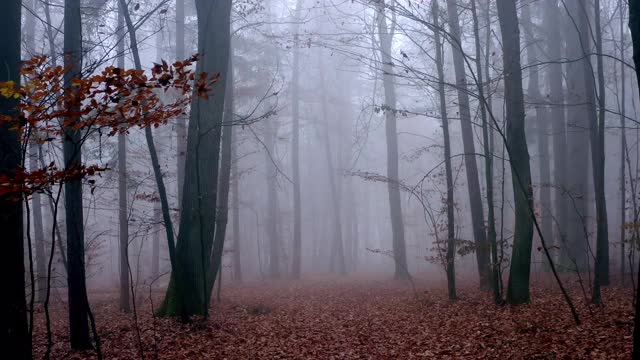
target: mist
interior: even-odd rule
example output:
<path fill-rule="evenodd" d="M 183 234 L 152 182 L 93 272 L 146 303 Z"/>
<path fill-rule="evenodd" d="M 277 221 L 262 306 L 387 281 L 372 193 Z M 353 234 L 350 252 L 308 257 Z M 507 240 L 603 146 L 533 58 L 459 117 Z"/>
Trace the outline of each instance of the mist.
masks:
<path fill-rule="evenodd" d="M 0 220 L 6 247 L 0 271 L 8 277 L 1 338 L 18 358 L 391 358 L 611 358 L 638 355 L 639 229 L 640 128 L 637 121 L 638 81 L 639 1 L 614 0 L 351 0 L 147 0 L 5 0 L 0 6 L 6 20 L 0 26 L 0 119 Z"/>

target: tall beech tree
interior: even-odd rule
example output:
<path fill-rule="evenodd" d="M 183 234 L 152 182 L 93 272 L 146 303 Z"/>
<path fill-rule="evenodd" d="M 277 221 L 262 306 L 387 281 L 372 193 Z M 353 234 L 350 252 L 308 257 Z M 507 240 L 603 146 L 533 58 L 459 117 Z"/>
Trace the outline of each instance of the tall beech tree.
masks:
<path fill-rule="evenodd" d="M 9 195 L 0 195 L 0 226 L 3 230 L 3 258 L 0 262 L 0 270 L 5 277 L 5 294 L 1 297 L 0 304 L 1 319 L 0 324 L 0 340 L 5 351 L 16 359 L 31 359 L 31 339 L 28 328 L 27 317 L 25 273 L 24 258 L 23 202 L 20 198 L 16 199 Z M 20 0 L 8 0 L 0 2 L 0 12 L 7 17 L 0 22 L 0 55 L 0 82 L 12 82 L 16 85 L 20 83 L 21 41 L 21 8 L 22 4 Z M 0 175 L 12 176 L 12 172 L 22 164 L 21 146 L 19 133 L 11 129 L 12 124 L 4 123 L 0 125 Z M 0 96 L 0 116 L 16 116 L 18 99 L 13 97 Z"/>
<path fill-rule="evenodd" d="M 510 0 L 497 0 L 497 7 L 500 26 L 502 37 L 505 96 L 507 124 L 507 145 L 509 149 L 515 204 L 515 223 L 513 249 L 507 291 L 507 301 L 512 304 L 522 304 L 530 301 L 529 284 L 530 278 L 533 229 L 533 223 L 531 211 L 533 207 L 533 197 L 531 181 L 530 161 L 526 139 L 525 128 L 525 115 L 521 65 L 520 58 L 520 32 L 518 22 L 518 16 L 515 2 Z"/>
<path fill-rule="evenodd" d="M 201 56 L 196 69 L 196 79 L 203 74 L 219 74 L 219 78 L 208 97 L 193 97 L 187 140 L 187 153 L 185 167 L 185 179 L 180 220 L 180 229 L 176 246 L 176 265 L 173 269 L 164 301 L 158 312 L 160 315 L 188 317 L 192 315 L 208 315 L 209 298 L 207 292 L 207 283 L 215 278 L 215 270 L 210 270 L 210 256 L 212 248 L 216 214 L 219 158 L 230 45 L 230 22 L 231 0 L 212 1 L 204 0 L 195 0 L 198 20 L 198 52 Z"/>

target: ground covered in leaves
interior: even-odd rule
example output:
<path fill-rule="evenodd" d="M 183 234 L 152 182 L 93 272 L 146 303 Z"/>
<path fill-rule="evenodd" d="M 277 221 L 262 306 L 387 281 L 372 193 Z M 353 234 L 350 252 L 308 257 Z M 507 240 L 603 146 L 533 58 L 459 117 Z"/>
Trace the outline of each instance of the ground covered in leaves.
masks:
<path fill-rule="evenodd" d="M 448 301 L 444 290 L 430 287 L 428 281 L 418 281 L 416 294 L 407 284 L 358 278 L 332 279 L 324 278 L 298 282 L 265 282 L 223 287 L 221 303 L 213 304 L 211 319 L 184 323 L 171 319 L 154 319 L 151 308 L 162 299 L 162 292 L 154 293 L 150 302 L 149 293 L 140 295 L 136 315 L 119 313 L 116 294 L 92 294 L 92 303 L 100 335 L 105 359 L 257 359 L 283 358 L 350 359 L 363 358 L 386 359 L 424 358 L 577 359 L 630 359 L 633 316 L 631 290 L 612 287 L 604 290 L 604 308 L 586 306 L 580 288 L 574 289 L 573 295 L 583 323 L 577 327 L 558 292 L 541 285 L 533 290 L 533 304 L 517 307 L 492 305 L 490 295 L 476 290 L 470 285 L 460 291 L 460 300 L 454 303 Z M 58 304 L 52 308 L 54 344 L 52 358 L 96 358 L 93 352 L 71 352 L 68 343 L 65 306 Z M 40 359 L 46 348 L 43 314 L 38 308 L 34 342 L 35 357 Z"/>

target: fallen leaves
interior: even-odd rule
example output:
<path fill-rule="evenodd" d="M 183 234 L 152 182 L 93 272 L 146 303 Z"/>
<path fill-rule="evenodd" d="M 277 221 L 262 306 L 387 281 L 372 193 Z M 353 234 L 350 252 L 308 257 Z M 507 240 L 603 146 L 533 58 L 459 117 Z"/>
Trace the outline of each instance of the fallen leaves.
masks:
<path fill-rule="evenodd" d="M 461 299 L 454 303 L 447 301 L 445 289 L 429 289 L 418 302 L 408 287 L 398 283 L 349 279 L 325 279 L 300 282 L 264 282 L 223 288 L 223 302 L 213 306 L 210 320 L 182 323 L 174 319 L 153 319 L 149 299 L 139 301 L 138 312 L 139 340 L 136 335 L 136 323 L 132 315 L 119 313 L 117 306 L 117 293 L 92 295 L 93 308 L 102 340 L 105 359 L 139 359 L 142 355 L 149 359 L 219 359 L 318 358 L 322 359 L 389 358 L 442 359 L 479 358 L 548 359 L 552 358 L 581 359 L 613 359 L 630 357 L 633 314 L 630 289 L 610 288 L 604 289 L 605 308 L 596 308 L 583 304 L 577 291 L 574 296 L 584 323 L 576 328 L 559 294 L 554 289 L 534 288 L 532 295 L 534 301 L 531 305 L 498 307 L 492 304 L 490 295 L 476 290 L 460 289 Z M 66 314 L 62 303 L 54 311 L 54 357 L 95 358 L 92 352 L 70 352 L 67 342 Z M 45 343 L 42 319 L 36 314 L 37 322 L 34 343 L 36 357 L 43 355 Z M 163 292 L 159 291 L 154 294 L 154 304 L 158 302 Z M 419 287 L 425 289 L 430 285 L 421 280 Z"/>

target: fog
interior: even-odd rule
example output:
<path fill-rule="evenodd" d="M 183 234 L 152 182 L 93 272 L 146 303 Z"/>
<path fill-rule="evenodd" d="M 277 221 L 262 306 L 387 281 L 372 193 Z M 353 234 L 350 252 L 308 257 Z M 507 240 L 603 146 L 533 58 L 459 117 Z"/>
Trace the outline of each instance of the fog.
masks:
<path fill-rule="evenodd" d="M 639 93 L 632 60 L 634 31 L 628 1 L 614 0 L 433 0 L 429 1 L 351 0 L 151 0 L 144 2 L 117 0 L 22 0 L 19 27 L 3 29 L 21 40 L 19 58 L 24 64 L 43 54 L 34 69 L 0 79 L 23 83 L 14 103 L 10 87 L 2 87 L 2 113 L 15 122 L 19 140 L 3 134 L 4 154 L 19 151 L 16 166 L 2 164 L 3 186 L 2 200 L 6 225 L 20 230 L 11 258 L 22 263 L 22 291 L 14 297 L 35 330 L 33 356 L 62 356 L 49 335 L 50 313 L 69 321 L 71 349 L 93 349 L 110 305 L 127 314 L 164 317 L 176 318 L 230 316 L 225 304 L 263 303 L 277 313 L 280 290 L 299 291 L 293 301 L 299 307 L 319 289 L 358 296 L 372 289 L 401 289 L 401 301 L 480 302 L 487 305 L 534 304 L 542 298 L 577 325 L 592 309 L 618 298 L 627 313 L 608 314 L 608 319 L 633 316 L 632 287 L 637 279 L 639 139 L 636 104 Z M 285 351 L 286 357 L 405 357 L 414 350 L 385 344 L 387 352 L 329 350 L 312 355 Z M 452 356 L 475 358 L 509 356 L 506 350 L 484 356 L 474 339 L 475 351 L 466 355 L 455 349 Z M 605 357 L 632 351 L 626 344 L 598 350 Z M 631 322 L 615 333 L 600 326 L 597 331 L 630 339 Z M 273 353 L 248 350 L 230 357 L 277 357 Z M 137 69 L 145 81 L 129 80 L 119 69 Z M 119 356 L 110 339 L 107 334 L 106 358 Z M 223 359 L 225 351 L 191 355 Z M 555 357 L 541 349 L 520 355 Z M 141 340 L 137 357 L 151 357 Z M 11 64 L 10 51 L 1 49 L 3 63 Z M 112 99 L 103 109 L 94 104 L 95 99 Z M 94 81 L 86 90 L 73 78 Z M 34 177 L 16 175 L 15 168 L 23 168 Z M 40 309 L 46 312 L 46 327 L 39 322 Z M 61 73 L 46 77 L 58 65 Z"/>

